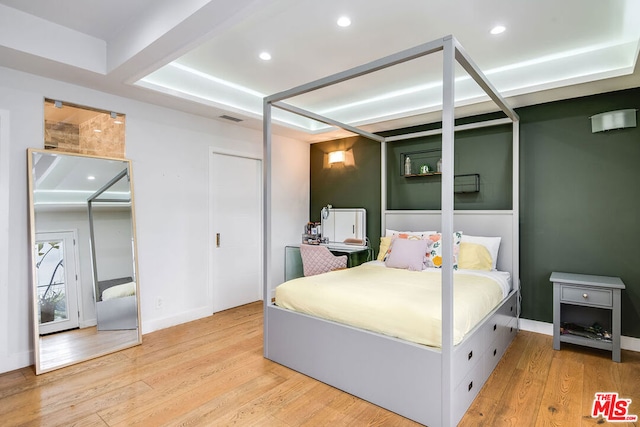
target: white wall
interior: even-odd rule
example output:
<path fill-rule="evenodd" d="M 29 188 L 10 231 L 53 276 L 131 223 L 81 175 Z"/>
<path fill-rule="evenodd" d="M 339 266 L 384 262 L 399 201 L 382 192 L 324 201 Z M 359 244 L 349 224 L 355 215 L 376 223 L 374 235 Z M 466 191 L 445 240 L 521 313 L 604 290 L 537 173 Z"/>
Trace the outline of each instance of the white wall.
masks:
<path fill-rule="evenodd" d="M 208 153 L 211 148 L 262 155 L 262 136 L 261 132 L 92 90 L 7 69 L 0 69 L 0 200 L 8 203 L 1 206 L 0 238 L 5 231 L 8 240 L 0 242 L 0 268 L 0 321 L 0 373 L 32 364 L 32 318 L 30 298 L 30 274 L 28 232 L 26 149 L 30 147 L 42 148 L 43 142 L 43 97 L 125 113 L 127 117 L 126 144 L 127 157 L 132 160 L 132 181 L 134 189 L 142 322 L 143 333 L 170 326 L 212 314 L 212 308 L 209 303 L 208 245 Z M 300 229 L 308 219 L 309 193 L 309 145 L 290 139 L 275 137 L 273 154 L 273 208 L 274 226 L 273 281 L 282 282 L 284 245 L 300 240 Z M 156 296 L 163 297 L 163 307 L 157 310 L 155 303 Z M 9 116 L 9 141 L 2 137 Z"/>

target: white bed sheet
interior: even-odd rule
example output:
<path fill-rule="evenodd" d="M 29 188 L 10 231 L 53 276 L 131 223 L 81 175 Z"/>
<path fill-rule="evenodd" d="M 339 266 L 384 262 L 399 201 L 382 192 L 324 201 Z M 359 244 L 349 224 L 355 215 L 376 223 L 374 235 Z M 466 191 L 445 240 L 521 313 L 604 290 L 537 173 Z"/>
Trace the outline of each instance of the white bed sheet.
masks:
<path fill-rule="evenodd" d="M 429 269 L 418 272 L 388 268 L 382 262 L 372 261 L 358 267 L 287 281 L 276 288 L 276 304 L 284 308 L 418 343 L 435 347 L 441 347 L 441 269 Z M 510 290 L 510 274 L 505 272 L 491 271 L 459 270 L 454 273 L 454 344 L 460 343 L 468 332 L 472 329 L 506 297 Z"/>

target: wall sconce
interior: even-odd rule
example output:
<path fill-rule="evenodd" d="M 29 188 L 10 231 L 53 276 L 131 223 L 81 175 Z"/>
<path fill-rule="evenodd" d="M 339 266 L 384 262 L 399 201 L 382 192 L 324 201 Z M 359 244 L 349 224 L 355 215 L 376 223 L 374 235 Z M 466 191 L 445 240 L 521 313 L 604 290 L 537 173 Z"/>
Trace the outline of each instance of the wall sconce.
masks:
<path fill-rule="evenodd" d="M 328 161 L 329 165 L 333 165 L 335 163 L 344 163 L 345 161 L 345 151 L 336 151 L 328 153 Z"/>
<path fill-rule="evenodd" d="M 353 152 L 352 148 L 347 150 L 338 150 L 330 152 L 324 154 L 323 168 L 332 168 L 336 166 L 340 168 L 345 167 L 355 167 L 355 161 Z"/>
<path fill-rule="evenodd" d="M 626 109 L 622 110 L 613 111 L 597 114 L 591 117 L 592 133 L 593 133 L 615 129 L 619 129 L 632 127 L 636 127 L 636 109 Z"/>

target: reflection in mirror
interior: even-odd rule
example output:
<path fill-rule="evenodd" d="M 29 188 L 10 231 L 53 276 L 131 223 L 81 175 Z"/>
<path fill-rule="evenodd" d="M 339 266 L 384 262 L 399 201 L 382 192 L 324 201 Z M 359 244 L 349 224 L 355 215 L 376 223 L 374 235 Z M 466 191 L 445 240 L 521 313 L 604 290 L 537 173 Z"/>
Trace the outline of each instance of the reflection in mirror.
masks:
<path fill-rule="evenodd" d="M 42 373 L 141 343 L 135 237 L 133 200 L 130 182 L 131 165 L 125 160 L 29 150 L 31 225 L 33 248 L 34 308 L 36 373 Z"/>
<path fill-rule="evenodd" d="M 327 239 L 328 243 L 334 246 L 337 244 L 346 244 L 366 246 L 367 242 L 366 233 L 366 210 L 363 208 L 333 208 L 329 206 L 323 208 L 321 212 L 321 223 L 322 237 Z"/>

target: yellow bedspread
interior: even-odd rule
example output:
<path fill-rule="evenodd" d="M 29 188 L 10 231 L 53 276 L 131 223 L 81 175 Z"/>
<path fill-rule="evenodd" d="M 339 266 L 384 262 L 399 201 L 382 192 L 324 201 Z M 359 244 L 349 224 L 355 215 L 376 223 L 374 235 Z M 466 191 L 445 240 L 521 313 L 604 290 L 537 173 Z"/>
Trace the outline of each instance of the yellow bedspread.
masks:
<path fill-rule="evenodd" d="M 357 267 L 314 276 L 299 278 L 284 283 L 276 288 L 276 304 L 281 307 L 395 337 L 435 347 L 441 347 L 441 275 L 439 271 L 411 271 L 364 264 Z M 469 331 L 493 309 L 503 298 L 503 292 L 500 285 L 490 277 L 456 272 L 454 276 L 454 344 L 458 344 Z"/>

